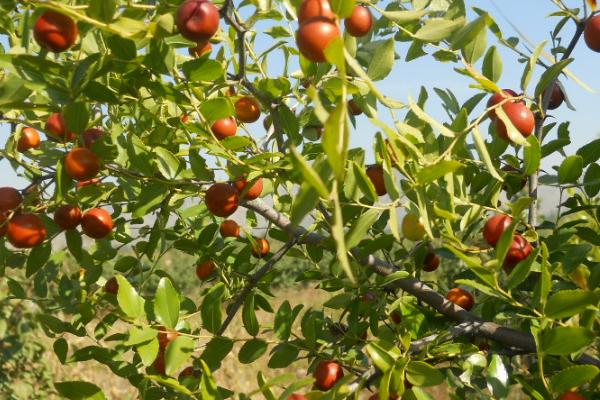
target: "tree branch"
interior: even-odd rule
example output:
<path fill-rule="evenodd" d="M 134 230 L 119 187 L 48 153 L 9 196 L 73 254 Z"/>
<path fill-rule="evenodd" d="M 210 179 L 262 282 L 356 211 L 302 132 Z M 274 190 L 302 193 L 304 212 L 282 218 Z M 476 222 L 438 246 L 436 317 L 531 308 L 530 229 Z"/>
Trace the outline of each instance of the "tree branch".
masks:
<path fill-rule="evenodd" d="M 275 265 L 298 241 L 297 237 L 293 236 L 279 251 L 254 274 L 249 279 L 248 283 L 238 297 L 229 310 L 226 318 L 217 332 L 218 337 L 222 335 L 233 320 L 238 311 L 244 303 L 246 298 L 257 285 L 262 277 L 272 269 Z"/>
<path fill-rule="evenodd" d="M 391 283 L 390 287 L 398 288 L 413 295 L 421 301 L 434 308 L 439 312 L 454 320 L 472 327 L 473 333 L 501 343 L 509 348 L 517 348 L 532 352 L 536 352 L 535 340 L 531 334 L 505 327 L 492 322 L 483 321 L 482 319 L 451 302 L 421 281 L 415 278 L 404 278 Z M 243 202 L 243 206 L 256 212 L 302 243 L 319 244 L 326 239 L 314 232 L 309 233 L 302 226 L 294 227 L 288 218 L 259 200 Z M 362 265 L 367 266 L 380 275 L 386 276 L 399 270 L 397 267 L 372 255 L 358 259 Z M 584 354 L 575 362 L 600 366 L 600 361 L 590 356 Z M 356 248 L 350 250 L 355 254 L 359 254 L 360 250 Z"/>

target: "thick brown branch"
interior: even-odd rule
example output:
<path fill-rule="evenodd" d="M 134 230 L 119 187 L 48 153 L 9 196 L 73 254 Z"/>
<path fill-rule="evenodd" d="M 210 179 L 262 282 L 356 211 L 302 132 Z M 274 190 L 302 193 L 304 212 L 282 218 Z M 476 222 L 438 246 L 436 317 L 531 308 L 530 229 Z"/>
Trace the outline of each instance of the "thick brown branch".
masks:
<path fill-rule="evenodd" d="M 531 334 L 504 327 L 492 322 L 483 321 L 482 319 L 451 302 L 421 281 L 415 278 L 406 278 L 395 281 L 390 284 L 396 288 L 404 290 L 453 320 L 471 325 L 475 334 L 494 340 L 510 348 L 517 348 L 532 352 L 536 352 L 536 344 Z M 298 238 L 301 243 L 319 244 L 326 240 L 321 236 L 313 232 L 309 233 L 303 227 L 294 227 L 288 218 L 259 200 L 244 202 L 243 206 L 259 214 L 292 236 Z M 397 271 L 397 267 L 372 255 L 359 259 L 364 266 L 369 267 L 378 274 L 385 276 Z M 590 356 L 584 354 L 576 362 L 600 366 L 600 361 Z M 355 248 L 351 251 L 357 255 L 360 251 Z"/>

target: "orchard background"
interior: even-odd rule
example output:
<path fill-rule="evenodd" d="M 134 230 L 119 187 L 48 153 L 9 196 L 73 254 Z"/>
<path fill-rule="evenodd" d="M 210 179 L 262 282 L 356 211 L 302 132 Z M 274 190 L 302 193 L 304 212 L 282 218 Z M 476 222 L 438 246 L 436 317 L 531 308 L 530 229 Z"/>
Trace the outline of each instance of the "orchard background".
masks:
<path fill-rule="evenodd" d="M 384 2 L 330 0 L 234 2 L 182 1 L 1 1 L 0 6 L 0 129 L 7 142 L 0 152 L 3 175 L 0 184 L 0 399 L 200 398 L 333 399 L 352 397 L 379 399 L 477 398 L 598 399 L 598 327 L 600 146 L 596 126 L 600 21 L 594 0 L 510 1 L 423 0 Z"/>

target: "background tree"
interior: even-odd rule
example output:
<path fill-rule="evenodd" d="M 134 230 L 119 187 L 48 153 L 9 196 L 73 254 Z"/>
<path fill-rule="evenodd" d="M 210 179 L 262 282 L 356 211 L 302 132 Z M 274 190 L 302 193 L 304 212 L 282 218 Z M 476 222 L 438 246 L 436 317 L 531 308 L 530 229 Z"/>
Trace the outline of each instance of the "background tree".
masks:
<path fill-rule="evenodd" d="M 1 33 L 8 38 L 0 62 L 0 112 L 13 131 L 0 155 L 31 184 L 24 188 L 0 187 L 0 258 L 8 305 L 28 300 L 40 311 L 35 318 L 54 342 L 53 349 L 62 364 L 96 360 L 138 389 L 140 398 L 221 398 L 261 394 L 267 398 L 346 398 L 371 390 L 374 398 L 430 399 L 426 388 L 445 383 L 457 398 L 508 398 L 512 384 L 533 398 L 590 399 L 598 389 L 598 322 L 600 141 L 592 141 L 568 157 L 563 148 L 570 143 L 568 121 L 553 121 L 549 110 L 571 106 L 560 80 L 572 79 L 586 87 L 569 69 L 574 48 L 583 41 L 591 51 L 599 52 L 600 20 L 593 1 L 551 1 L 556 25 L 548 40 L 531 49 L 503 33 L 490 13 L 459 0 L 424 0 L 356 3 L 352 0 L 261 1 L 240 3 L 193 0 L 167 2 L 4 0 Z M 423 88 L 416 99 L 397 100 L 376 84 L 401 64 L 423 57 L 431 57 L 471 80 L 477 94 L 461 100 L 449 90 L 434 90 L 448 118 L 436 119 L 426 110 L 430 94 Z M 234 393 L 212 376 L 237 342 L 243 343 L 236 357 L 246 365 L 268 356 L 269 371 L 258 371 L 254 393 Z M 306 308 L 287 300 L 272 308 L 275 284 L 292 261 L 304 263 L 295 280 L 331 293 L 320 308 Z M 198 301 L 183 295 L 173 270 L 158 267 L 161 259 L 174 249 L 194 259 L 185 280 L 197 280 Z M 357 118 L 366 118 L 376 130 L 373 165 L 365 161 L 366 150 L 349 146 Z M 523 65 L 522 79 L 507 90 L 497 86 L 504 66 L 498 47 L 508 48 Z M 105 398 L 95 382 L 56 381 L 55 390 L 66 398 Z M 538 217 L 540 184 L 559 188 L 556 218 Z M 276 370 L 305 359 L 306 378 L 299 380 Z M 541 161 L 556 151 L 565 156 L 555 170 L 541 170 Z M 247 337 L 230 337 L 227 330 L 239 313 Z M 281 73 L 273 75 L 267 67 L 272 58 L 284 59 Z M 251 124 L 262 119 L 268 135 L 258 139 Z M 269 323 L 259 324 L 257 310 L 273 314 Z M 575 25 L 573 37 L 563 37 L 563 28 Z M 87 338 L 91 345 L 73 343 L 73 337 Z"/>

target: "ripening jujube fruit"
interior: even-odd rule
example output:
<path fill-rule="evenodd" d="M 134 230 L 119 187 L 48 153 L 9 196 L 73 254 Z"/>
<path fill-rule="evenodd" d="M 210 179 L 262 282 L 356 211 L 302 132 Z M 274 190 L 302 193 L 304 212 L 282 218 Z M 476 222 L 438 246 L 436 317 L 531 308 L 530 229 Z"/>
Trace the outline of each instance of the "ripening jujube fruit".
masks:
<path fill-rule="evenodd" d="M 86 148 L 90 148 L 93 144 L 96 141 L 104 136 L 104 131 L 100 129 L 96 128 L 89 128 L 82 133 L 83 143 Z"/>
<path fill-rule="evenodd" d="M 263 188 L 263 179 L 259 178 L 253 182 L 249 188 L 250 183 L 245 178 L 241 177 L 234 180 L 233 184 L 240 194 L 241 199 L 253 200 L 258 198 L 262 194 Z"/>
<path fill-rule="evenodd" d="M 354 8 L 350 17 L 346 18 L 344 22 L 346 30 L 351 36 L 357 37 L 361 37 L 366 35 L 370 32 L 373 23 L 373 19 L 370 10 L 364 6 L 358 5 L 354 7 Z"/>
<path fill-rule="evenodd" d="M 600 15 L 595 15 L 594 17 L 590 18 L 586 24 L 584 32 L 584 38 L 587 45 L 590 49 L 596 52 L 600 52 Z"/>
<path fill-rule="evenodd" d="M 553 110 L 558 108 L 561 106 L 565 99 L 564 94 L 559 84 L 555 83 L 551 86 L 552 93 L 551 91 L 550 100 L 548 106 L 548 110 Z M 550 89 L 546 89 L 547 92 Z"/>
<path fill-rule="evenodd" d="M 0 212 L 0 237 L 3 237 L 6 233 L 8 229 L 8 220 L 6 215 L 2 212 Z"/>
<path fill-rule="evenodd" d="M 38 131 L 30 127 L 26 127 L 22 129 L 21 135 L 18 141 L 17 146 L 17 150 L 21 153 L 33 148 L 37 148 L 41 145 L 41 140 Z"/>
<path fill-rule="evenodd" d="M 535 127 L 535 118 L 532 111 L 522 102 L 508 102 L 501 107 L 516 129 L 525 137 L 527 137 L 531 135 Z M 496 130 L 498 135 L 503 139 L 507 141 L 510 141 L 505 123 L 498 117 L 496 120 Z"/>
<path fill-rule="evenodd" d="M 587 400 L 587 397 L 584 396 L 577 392 L 573 391 L 569 391 L 569 392 L 564 393 L 557 399 L 560 400 Z"/>
<path fill-rule="evenodd" d="M 301 4 L 298 11 L 298 21 L 300 25 L 301 25 L 310 19 L 316 17 L 324 17 L 333 20 L 337 18 L 331 8 L 330 1 L 328 0 L 304 0 Z"/>
<path fill-rule="evenodd" d="M 440 265 L 441 261 L 441 258 L 436 253 L 432 252 L 428 252 L 424 260 L 423 265 L 423 271 L 430 272 L 437 270 Z"/>
<path fill-rule="evenodd" d="M 69 132 L 67 126 L 65 119 L 61 113 L 55 112 L 50 115 L 47 120 L 45 126 L 46 133 L 48 133 L 50 138 L 60 139 L 62 141 L 70 141 L 75 140 L 76 136 L 73 132 Z"/>
<path fill-rule="evenodd" d="M 159 344 L 159 348 L 165 350 L 168 345 L 168 344 L 176 339 L 179 335 L 177 331 L 163 326 L 160 326 L 157 328 L 159 332 L 157 336 Z"/>
<path fill-rule="evenodd" d="M 215 183 L 206 191 L 205 200 L 206 206 L 213 215 L 221 217 L 227 217 L 232 214 L 237 210 L 239 203 L 239 191 L 234 187 L 226 183 Z"/>
<path fill-rule="evenodd" d="M 213 3 L 207 0 L 186 0 L 178 9 L 176 16 L 176 24 L 182 36 L 192 41 L 201 42 L 209 40 L 218 31 L 220 19 L 219 11 Z"/>
<path fill-rule="evenodd" d="M 294 393 L 289 396 L 288 396 L 287 400 L 309 400 L 304 395 L 296 393 Z"/>
<path fill-rule="evenodd" d="M 112 232 L 113 226 L 113 220 L 111 215 L 107 210 L 100 208 L 94 208 L 87 211 L 82 217 L 81 226 L 84 233 L 88 236 L 95 239 L 101 239 L 107 236 Z"/>
<path fill-rule="evenodd" d="M 314 372 L 315 384 L 316 387 L 321 390 L 326 391 L 332 388 L 338 380 L 339 381 L 344 376 L 343 371 L 341 365 L 334 361 L 330 360 L 324 360 L 319 362 Z"/>
<path fill-rule="evenodd" d="M 161 375 L 165 375 L 166 373 L 166 365 L 165 354 L 164 350 L 159 349 L 157 356 L 155 360 L 152 365 L 156 372 L 157 372 Z"/>
<path fill-rule="evenodd" d="M 215 121 L 211 127 L 211 130 L 215 136 L 218 140 L 222 140 L 228 137 L 236 135 L 237 131 L 237 124 L 235 118 L 231 117 L 220 119 Z"/>
<path fill-rule="evenodd" d="M 69 17 L 56 11 L 48 10 L 39 16 L 34 26 L 34 37 L 36 41 L 40 46 L 50 51 L 58 53 L 67 50 L 74 44 L 77 39 L 78 33 L 78 28 L 75 22 Z"/>
<path fill-rule="evenodd" d="M 197 265 L 196 269 L 196 273 L 197 277 L 201 280 L 205 280 L 206 279 L 212 275 L 216 268 L 216 266 L 214 262 L 210 260 L 204 262 Z"/>
<path fill-rule="evenodd" d="M 0 213 L 10 211 L 15 209 L 21 205 L 23 201 L 23 198 L 20 192 L 16 189 L 12 187 L 0 187 Z"/>
<path fill-rule="evenodd" d="M 382 165 L 371 165 L 366 169 L 366 173 L 375 188 L 376 192 L 378 196 L 384 196 L 387 192 L 384 181 L 384 173 Z"/>
<path fill-rule="evenodd" d="M 31 248 L 40 245 L 45 240 L 47 233 L 45 225 L 40 217 L 34 214 L 17 214 L 8 222 L 7 235 L 9 241 L 15 248 Z"/>
<path fill-rule="evenodd" d="M 468 311 L 473 307 L 474 303 L 474 299 L 472 295 L 467 291 L 463 289 L 459 288 L 453 288 L 447 293 L 446 298 L 453 303 L 459 306 Z"/>
<path fill-rule="evenodd" d="M 519 235 L 515 235 L 508 251 L 504 260 L 503 267 L 506 272 L 510 272 L 519 262 L 525 259 L 532 253 L 533 249 L 531 245 L 523 236 Z"/>
<path fill-rule="evenodd" d="M 350 112 L 351 115 L 356 116 L 362 114 L 362 110 L 358 104 L 352 99 L 351 98 L 348 102 L 348 108 Z"/>
<path fill-rule="evenodd" d="M 402 315 L 400 311 L 396 310 L 395 310 L 390 313 L 390 318 L 394 324 L 400 324 L 402 321 Z"/>
<path fill-rule="evenodd" d="M 488 109 L 498 104 L 508 98 L 513 97 L 517 97 L 518 95 L 516 92 L 510 89 L 503 89 L 501 93 L 494 93 L 489 99 L 486 106 Z M 488 117 L 492 120 L 496 120 L 497 116 L 495 110 L 491 110 L 488 114 Z"/>
<path fill-rule="evenodd" d="M 190 376 L 194 376 L 198 375 L 199 376 L 197 372 L 194 368 L 193 366 L 189 366 L 187 367 L 181 371 L 178 377 L 178 380 L 181 380 L 185 378 Z"/>
<path fill-rule="evenodd" d="M 237 100 L 235 104 L 235 114 L 239 120 L 245 123 L 251 123 L 255 122 L 260 118 L 261 110 L 260 104 L 256 98 L 245 96 Z"/>
<path fill-rule="evenodd" d="M 221 222 L 219 230 L 222 237 L 239 237 L 240 235 L 240 227 L 237 223 L 236 221 L 230 220 L 223 220 L 225 221 Z"/>
<path fill-rule="evenodd" d="M 255 239 L 255 244 L 252 245 L 252 255 L 257 258 L 262 258 L 269 254 L 270 250 L 270 245 L 268 241 L 266 239 L 262 238 L 257 238 L 259 239 Z"/>
<path fill-rule="evenodd" d="M 117 277 L 111 277 L 111 278 L 107 280 L 104 286 L 104 291 L 110 294 L 116 295 L 118 292 L 118 287 L 119 289 L 118 282 L 116 278 Z"/>
<path fill-rule="evenodd" d="M 203 41 L 205 42 L 200 42 L 196 45 L 198 46 L 188 48 L 188 52 L 190 56 L 195 57 L 199 57 L 212 51 L 212 44 L 208 41 Z"/>
<path fill-rule="evenodd" d="M 325 17 L 314 17 L 303 23 L 297 32 L 296 37 L 296 41 L 299 49 L 303 56 L 309 60 L 315 62 L 326 62 L 325 51 L 330 43 L 341 36 L 339 28 L 335 22 Z"/>
<path fill-rule="evenodd" d="M 79 181 L 84 181 L 89 180 L 97 175 L 100 170 L 100 158 L 93 152 L 87 148 L 83 147 L 73 149 L 65 156 L 64 165 L 67 175 L 73 179 Z"/>
<path fill-rule="evenodd" d="M 512 218 L 510 216 L 503 214 L 497 214 L 488 219 L 484 226 L 483 233 L 484 238 L 490 246 L 495 246 L 500 239 L 505 230 L 509 227 L 512 222 Z"/>
<path fill-rule="evenodd" d="M 54 220 L 57 225 L 63 230 L 69 230 L 74 229 L 81 223 L 82 217 L 82 213 L 80 208 L 74 205 L 68 205 L 68 204 L 60 207 L 55 210 L 54 215 Z"/>
<path fill-rule="evenodd" d="M 401 227 L 403 235 L 408 239 L 414 241 L 420 240 L 424 237 L 426 232 L 424 227 L 418 216 L 411 213 L 407 213 L 403 219 Z"/>

